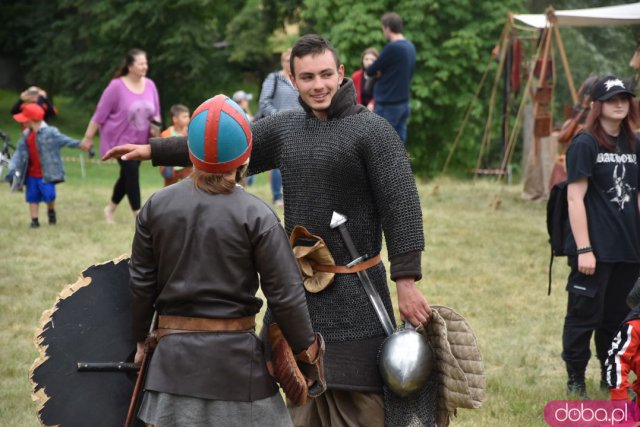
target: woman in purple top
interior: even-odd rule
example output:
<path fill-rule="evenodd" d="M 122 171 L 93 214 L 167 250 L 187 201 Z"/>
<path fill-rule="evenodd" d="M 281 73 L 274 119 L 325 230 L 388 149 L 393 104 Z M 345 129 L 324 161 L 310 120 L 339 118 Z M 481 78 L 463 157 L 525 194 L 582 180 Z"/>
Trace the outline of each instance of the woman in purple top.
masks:
<path fill-rule="evenodd" d="M 126 144 L 147 144 L 149 136 L 159 136 L 159 126 L 151 126 L 153 122 L 160 123 L 160 109 L 158 92 L 153 81 L 145 77 L 148 70 L 146 53 L 138 49 L 132 49 L 127 54 L 121 66 L 101 96 L 95 112 L 87 127 L 83 140 L 92 144 L 96 132 L 100 129 L 100 151 L 102 155 L 115 146 Z M 127 195 L 133 214 L 137 215 L 141 205 L 139 178 L 140 161 L 128 161 L 118 160 L 120 167 L 119 177 L 115 184 L 110 202 L 105 208 L 104 212 L 107 223 L 113 224 L 115 211 L 122 198 Z"/>

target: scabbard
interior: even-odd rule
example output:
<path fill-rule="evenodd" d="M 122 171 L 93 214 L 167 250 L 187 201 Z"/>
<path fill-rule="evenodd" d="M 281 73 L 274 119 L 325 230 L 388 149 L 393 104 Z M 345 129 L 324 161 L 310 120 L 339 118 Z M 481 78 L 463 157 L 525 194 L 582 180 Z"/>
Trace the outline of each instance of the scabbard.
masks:
<path fill-rule="evenodd" d="M 157 339 L 154 333 L 158 317 L 158 313 L 156 311 L 152 319 L 150 331 L 145 341 L 144 353 L 132 395 L 124 427 L 131 427 L 133 423 L 140 396 L 143 391 L 143 387 L 151 357 L 157 342 Z"/>
<path fill-rule="evenodd" d="M 131 427 L 135 417 L 135 413 L 141 394 L 142 394 L 144 382 L 153 351 L 148 344 L 145 344 L 145 352 L 140 367 L 131 399 L 124 427 Z"/>

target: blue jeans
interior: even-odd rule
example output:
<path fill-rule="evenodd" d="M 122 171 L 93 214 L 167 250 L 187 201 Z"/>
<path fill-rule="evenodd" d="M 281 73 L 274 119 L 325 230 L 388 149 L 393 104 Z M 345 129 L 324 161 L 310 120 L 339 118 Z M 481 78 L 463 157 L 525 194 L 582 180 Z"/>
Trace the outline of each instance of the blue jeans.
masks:
<path fill-rule="evenodd" d="M 407 123 L 410 110 L 409 103 L 391 104 L 383 105 L 376 103 L 374 110 L 375 113 L 385 118 L 392 126 L 396 131 L 404 144 L 406 144 L 407 134 Z"/>
<path fill-rule="evenodd" d="M 271 185 L 273 200 L 275 202 L 283 199 L 282 188 L 282 178 L 280 169 L 273 169 L 270 173 L 270 177 Z"/>

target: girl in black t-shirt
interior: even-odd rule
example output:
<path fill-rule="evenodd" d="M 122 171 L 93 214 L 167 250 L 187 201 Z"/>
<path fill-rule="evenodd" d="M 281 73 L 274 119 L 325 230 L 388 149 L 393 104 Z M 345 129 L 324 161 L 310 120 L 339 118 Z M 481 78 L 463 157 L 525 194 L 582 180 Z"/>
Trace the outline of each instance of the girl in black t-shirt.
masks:
<path fill-rule="evenodd" d="M 568 259 L 571 270 L 567 283 L 568 303 L 563 332 L 563 356 L 568 372 L 568 393 L 586 397 L 585 372 L 590 356 L 590 340 L 594 331 L 597 355 L 601 365 L 601 387 L 606 387 L 606 373 L 604 363 L 615 332 L 629 310 L 625 300 L 640 272 L 640 223 L 638 189 L 640 185 L 638 158 L 640 143 L 636 141 L 634 130 L 640 123 L 637 104 L 629 101 L 635 94 L 627 89 L 623 81 L 615 76 L 606 76 L 595 83 L 591 91 L 592 106 L 585 124 L 585 132 L 578 134 L 570 144 L 567 154 L 568 195 L 569 217 L 572 235 L 566 245 L 567 253 L 574 253 Z"/>

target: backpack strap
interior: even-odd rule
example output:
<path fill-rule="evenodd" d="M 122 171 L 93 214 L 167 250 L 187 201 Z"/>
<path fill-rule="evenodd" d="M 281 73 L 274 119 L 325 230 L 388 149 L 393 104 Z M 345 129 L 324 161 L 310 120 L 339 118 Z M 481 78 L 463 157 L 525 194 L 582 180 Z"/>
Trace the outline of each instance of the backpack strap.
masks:
<path fill-rule="evenodd" d="M 270 98 L 273 99 L 275 96 L 277 88 L 279 78 L 278 74 L 280 73 L 278 72 L 274 72 L 274 84 L 271 96 Z"/>

